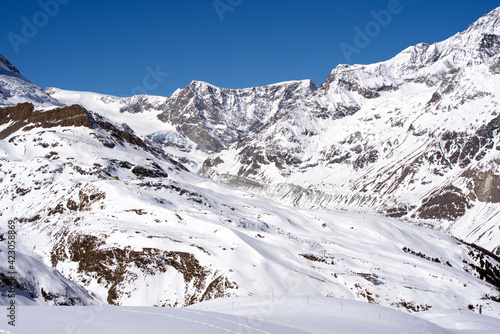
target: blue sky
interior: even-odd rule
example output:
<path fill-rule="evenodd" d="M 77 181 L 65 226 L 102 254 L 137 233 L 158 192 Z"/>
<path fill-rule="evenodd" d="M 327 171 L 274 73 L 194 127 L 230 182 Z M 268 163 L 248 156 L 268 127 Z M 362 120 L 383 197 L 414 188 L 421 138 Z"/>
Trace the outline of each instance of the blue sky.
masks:
<path fill-rule="evenodd" d="M 16 66 L 24 76 L 43 88 L 48 87 L 96 92 L 121 96 L 144 92 L 154 95 L 169 96 L 175 89 L 184 87 L 194 80 L 206 81 L 221 87 L 238 88 L 257 86 L 288 80 L 311 79 L 318 85 L 322 83 L 331 69 L 341 63 L 371 63 L 388 59 L 407 47 L 422 42 L 431 43 L 439 41 L 467 28 L 469 24 L 500 5 L 498 0 L 465 0 L 461 1 L 395 0 L 326 1 L 304 0 L 203 0 L 149 1 L 42 0 L 38 1 L 5 0 L 0 15 L 0 52 Z M 357 31 L 365 32 L 370 29 L 368 39 L 356 40 Z M 381 15 L 378 23 L 373 15 L 374 11 Z"/>

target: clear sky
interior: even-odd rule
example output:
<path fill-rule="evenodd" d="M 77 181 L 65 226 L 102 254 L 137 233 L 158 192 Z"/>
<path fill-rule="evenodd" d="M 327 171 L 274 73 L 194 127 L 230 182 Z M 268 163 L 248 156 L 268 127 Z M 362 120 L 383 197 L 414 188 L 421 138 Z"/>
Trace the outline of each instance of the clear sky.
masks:
<path fill-rule="evenodd" d="M 469 24 L 500 5 L 499 0 L 353 0 L 349 1 L 281 0 L 122 0 L 118 1 L 92 0 L 3 0 L 0 12 L 0 52 L 16 66 L 25 77 L 43 88 L 48 87 L 96 92 L 121 96 L 144 92 L 154 95 L 169 96 L 175 89 L 184 87 L 194 80 L 206 81 L 221 87 L 240 88 L 264 85 L 288 80 L 311 79 L 318 85 L 323 82 L 331 69 L 342 63 L 371 63 L 388 59 L 407 47 L 421 42 L 430 43 L 440 41 L 467 28 Z M 356 37 L 359 31 L 366 32 L 370 33 L 364 40 Z M 372 15 L 378 13 L 378 20 Z"/>

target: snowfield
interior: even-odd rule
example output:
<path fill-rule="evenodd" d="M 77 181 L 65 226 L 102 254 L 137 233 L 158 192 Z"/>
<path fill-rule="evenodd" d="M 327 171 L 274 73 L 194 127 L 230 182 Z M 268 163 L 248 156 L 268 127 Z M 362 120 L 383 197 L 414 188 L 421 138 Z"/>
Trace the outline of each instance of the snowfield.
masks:
<path fill-rule="evenodd" d="M 141 332 L 146 333 L 192 333 L 285 334 L 304 333 L 327 334 L 367 334 L 491 334 L 496 332 L 500 326 L 500 320 L 468 311 L 429 311 L 411 315 L 371 304 L 334 298 L 303 297 L 277 298 L 238 297 L 214 300 L 181 309 L 146 307 L 120 307 L 104 306 L 82 307 L 18 307 L 19 319 L 15 327 L 0 324 L 0 333 L 26 334 L 41 333 L 88 333 L 103 334 L 114 333 L 129 334 Z M 5 310 L 0 310 L 0 316 L 5 318 Z"/>

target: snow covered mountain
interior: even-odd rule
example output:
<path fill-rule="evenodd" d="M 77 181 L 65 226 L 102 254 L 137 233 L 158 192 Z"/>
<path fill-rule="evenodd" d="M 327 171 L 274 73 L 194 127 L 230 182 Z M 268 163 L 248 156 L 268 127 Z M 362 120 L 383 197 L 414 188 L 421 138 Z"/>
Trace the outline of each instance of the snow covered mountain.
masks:
<path fill-rule="evenodd" d="M 25 102 L 30 102 L 39 107 L 52 107 L 61 105 L 58 101 L 50 97 L 37 86 L 30 82 L 21 75 L 18 69 L 11 64 L 7 59 L 0 54 L 0 106 L 10 106 Z"/>
<path fill-rule="evenodd" d="M 201 171 L 205 176 L 297 206 L 312 208 L 326 207 L 379 213 L 437 227 L 500 255 L 500 192 L 499 94 L 500 88 L 500 7 L 473 23 L 467 30 L 442 42 L 431 45 L 421 44 L 407 48 L 391 60 L 371 65 L 340 65 L 331 71 L 325 82 L 312 94 L 288 104 L 266 125 L 218 154 L 210 156 L 205 162 Z"/>
<path fill-rule="evenodd" d="M 219 88 L 197 81 L 168 97 L 140 96 L 126 98 L 49 88 L 44 92 L 24 79 L 7 60 L 3 60 L 3 87 L 22 87 L 3 91 L 5 106 L 0 108 L 0 218 L 16 220 L 20 254 L 39 271 L 23 271 L 37 296 L 58 296 L 80 299 L 73 304 L 94 302 L 91 295 L 104 304 L 183 307 L 223 296 L 298 296 L 334 297 L 364 301 L 413 313 L 431 309 L 464 309 L 500 317 L 500 276 L 498 216 L 500 206 L 498 88 L 499 84 L 499 8 L 450 39 L 431 46 L 421 44 L 407 49 L 391 60 L 374 65 L 342 65 L 334 69 L 320 88 L 306 80 L 238 90 Z M 462 242 L 444 233 L 373 213 L 434 225 L 470 243 Z M 204 160 L 201 172 L 212 180 L 192 172 Z M 335 208 L 355 210 L 359 213 L 331 210 Z M 44 283 L 43 274 L 56 283 Z"/>
<path fill-rule="evenodd" d="M 18 242 L 69 279 L 82 286 L 104 303 L 123 305 L 184 306 L 219 297 L 236 296 L 296 295 L 331 296 L 366 301 L 411 312 L 436 308 L 466 308 L 494 315 L 499 315 L 498 292 L 500 281 L 500 264 L 497 259 L 439 232 L 409 225 L 399 220 L 364 214 L 296 209 L 218 184 L 190 172 L 181 164 L 165 155 L 154 143 L 133 134 L 128 129 L 78 105 L 39 111 L 26 103 L 1 109 L 0 174 L 2 185 L 0 196 L 2 220 L 14 219 L 18 226 Z"/>
<path fill-rule="evenodd" d="M 195 142 L 202 151 L 209 152 L 217 152 L 226 148 L 231 144 L 244 138 L 249 134 L 256 131 L 266 124 L 270 122 L 273 117 L 289 103 L 309 95 L 317 89 L 315 85 L 311 80 L 285 82 L 266 86 L 243 89 L 229 89 L 219 88 L 203 82 L 194 81 L 182 90 L 177 90 L 167 101 L 164 112 L 158 118 L 175 125 L 179 131 Z"/>
<path fill-rule="evenodd" d="M 124 127 L 129 131 L 142 138 L 150 140 L 159 146 L 170 156 L 182 162 L 190 170 L 197 171 L 203 162 L 209 155 L 198 149 L 198 145 L 190 139 L 171 123 L 161 121 L 158 116 L 164 112 L 167 101 L 170 98 L 165 97 L 145 95 L 139 95 L 125 98 L 89 92 L 71 91 L 63 90 L 56 88 L 46 88 L 45 92 L 65 105 L 80 105 L 87 109 L 98 113 L 105 118 L 110 119 Z"/>
<path fill-rule="evenodd" d="M 243 89 L 231 89 L 219 88 L 204 82 L 194 81 L 183 89 L 179 89 L 170 97 L 163 97 L 144 95 L 122 98 L 94 93 L 69 91 L 49 87 L 44 92 L 66 105 L 78 104 L 116 121 L 127 124 L 139 136 L 146 137 L 161 145 L 168 154 L 182 161 L 190 169 L 197 171 L 210 153 L 218 152 L 262 127 L 290 102 L 304 97 L 315 91 L 316 87 L 311 80 L 278 83 L 268 86 Z"/>

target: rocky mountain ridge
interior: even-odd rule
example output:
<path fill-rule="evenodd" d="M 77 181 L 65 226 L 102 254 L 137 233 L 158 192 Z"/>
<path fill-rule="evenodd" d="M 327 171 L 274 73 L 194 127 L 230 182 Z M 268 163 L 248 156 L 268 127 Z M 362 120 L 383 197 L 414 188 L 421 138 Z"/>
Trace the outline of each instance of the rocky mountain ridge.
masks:
<path fill-rule="evenodd" d="M 229 89 L 219 88 L 203 82 L 194 81 L 184 89 L 176 91 L 167 101 L 164 111 L 158 117 L 161 121 L 173 123 L 179 131 L 195 142 L 202 151 L 209 152 L 218 152 L 227 148 L 231 144 L 245 138 L 248 134 L 256 131 L 266 124 L 281 110 L 292 101 L 303 98 L 316 90 L 315 84 L 309 80 L 302 80 L 275 84 L 267 86 L 242 89 Z"/>

